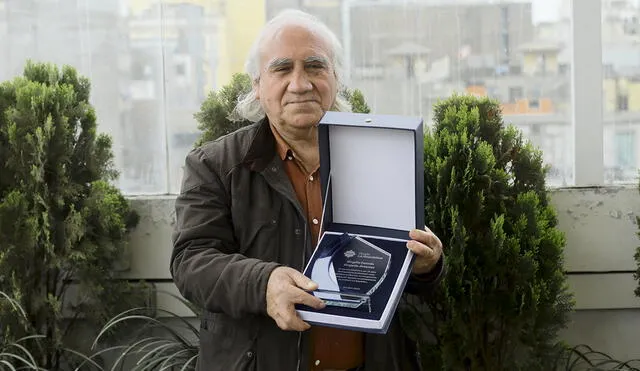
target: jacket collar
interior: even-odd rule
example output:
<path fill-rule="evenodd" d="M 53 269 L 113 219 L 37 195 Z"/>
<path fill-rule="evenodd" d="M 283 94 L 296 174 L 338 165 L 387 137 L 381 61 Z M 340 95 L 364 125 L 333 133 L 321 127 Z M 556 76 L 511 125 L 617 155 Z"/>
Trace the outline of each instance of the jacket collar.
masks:
<path fill-rule="evenodd" d="M 296 196 L 292 184 L 288 179 L 283 167 L 283 162 L 278 155 L 279 149 L 276 139 L 270 125 L 269 121 L 265 118 L 255 124 L 257 127 L 242 162 L 252 171 L 262 173 L 268 184 L 287 198 L 295 207 L 301 217 L 304 218 L 303 210 Z M 264 171 L 269 167 L 271 171 Z"/>
<path fill-rule="evenodd" d="M 242 162 L 248 166 L 251 170 L 259 172 L 265 169 L 265 168 L 273 159 L 277 152 L 276 144 L 276 140 L 270 127 L 268 119 L 266 117 L 256 123 L 257 127 L 255 134 L 251 140 L 249 147 L 244 157 Z"/>

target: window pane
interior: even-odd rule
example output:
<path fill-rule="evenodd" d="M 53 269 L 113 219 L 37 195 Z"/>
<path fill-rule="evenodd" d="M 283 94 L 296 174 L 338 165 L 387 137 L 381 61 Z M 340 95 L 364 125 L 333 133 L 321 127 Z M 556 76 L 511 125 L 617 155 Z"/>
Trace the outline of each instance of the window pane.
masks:
<path fill-rule="evenodd" d="M 193 114 L 200 110 L 200 105 L 205 99 L 208 91 L 219 88 L 219 86 L 214 86 L 217 62 L 216 55 L 218 44 L 215 39 L 220 20 L 218 1 L 211 0 L 207 1 L 189 2 L 163 1 L 162 24 L 163 28 L 162 39 L 164 50 L 164 77 L 166 97 L 165 106 L 169 151 L 170 193 L 179 193 L 182 176 L 182 168 L 187 152 L 192 149 L 200 134 Z"/>
<path fill-rule="evenodd" d="M 328 24 L 343 41 L 351 80 L 350 87 L 362 90 L 370 106 L 376 113 L 420 115 L 430 122 L 434 103 L 457 92 L 494 97 L 502 102 L 505 121 L 517 125 L 544 153 L 544 160 L 551 168 L 548 178 L 549 186 L 571 185 L 573 178 L 573 129 L 571 115 L 570 34 L 570 1 L 563 0 L 501 1 L 482 0 L 468 1 L 370 1 L 346 3 L 342 1 L 273 1 L 267 1 L 267 12 L 271 17 L 284 7 L 297 6 L 318 16 Z"/>
<path fill-rule="evenodd" d="M 201 134 L 193 115 L 197 112 L 210 91 L 219 89 L 229 83 L 234 73 L 244 72 L 244 63 L 250 47 L 265 21 L 264 0 L 223 1 L 217 0 L 181 1 L 163 0 L 163 41 L 165 52 L 165 70 L 166 108 L 168 134 L 170 181 L 170 192 L 175 193 L 179 191 L 182 177 L 182 167 L 187 153 Z"/>
<path fill-rule="evenodd" d="M 79 73 L 89 78 L 92 86 L 91 101 L 96 109 L 100 131 L 111 135 L 114 142 L 113 149 L 116 165 L 120 173 L 119 184 L 125 193 L 151 193 L 166 192 L 166 158 L 164 151 L 163 133 L 159 102 L 162 78 L 158 72 L 161 59 L 159 44 L 159 19 L 158 12 L 148 11 L 146 17 L 155 27 L 147 26 L 146 49 L 140 48 L 141 33 L 118 1 L 89 0 L 77 1 L 47 0 L 0 0 L 0 80 L 4 81 L 20 74 L 27 59 L 58 64 L 68 64 L 76 68 Z"/>
<path fill-rule="evenodd" d="M 605 181 L 610 184 L 635 183 L 637 179 L 638 159 L 638 145 L 637 134 L 640 123 L 640 46 L 638 42 L 640 35 L 639 9 L 636 1 L 628 0 L 602 0 L 603 95 L 603 113 L 604 119 L 603 140 L 605 175 Z"/>
<path fill-rule="evenodd" d="M 124 12 L 122 23 L 127 24 L 125 37 L 127 48 L 127 122 L 123 124 L 123 155 L 124 161 L 122 165 L 123 187 L 126 192 L 138 194 L 145 193 L 164 193 L 168 192 L 167 177 L 167 160 L 165 102 L 164 65 L 162 38 L 162 4 L 157 0 L 147 0 L 145 1 L 122 1 Z"/>

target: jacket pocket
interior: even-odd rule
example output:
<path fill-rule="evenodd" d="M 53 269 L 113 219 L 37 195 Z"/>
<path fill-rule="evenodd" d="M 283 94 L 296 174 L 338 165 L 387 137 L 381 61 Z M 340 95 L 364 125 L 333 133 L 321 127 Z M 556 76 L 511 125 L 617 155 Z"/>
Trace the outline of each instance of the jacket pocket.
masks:
<path fill-rule="evenodd" d="M 281 227 L 280 218 L 280 207 L 277 203 L 269 208 L 256 205 L 247 212 L 243 213 L 245 220 L 241 223 L 236 223 L 237 231 L 240 244 L 240 253 L 248 257 L 254 257 L 266 261 L 278 261 L 279 257 L 279 251 Z"/>
<path fill-rule="evenodd" d="M 205 310 L 201 319 L 200 332 L 200 347 L 196 371 L 256 371 L 256 334 L 254 321 L 246 318 L 239 320 L 233 319 L 221 313 L 212 313 Z"/>

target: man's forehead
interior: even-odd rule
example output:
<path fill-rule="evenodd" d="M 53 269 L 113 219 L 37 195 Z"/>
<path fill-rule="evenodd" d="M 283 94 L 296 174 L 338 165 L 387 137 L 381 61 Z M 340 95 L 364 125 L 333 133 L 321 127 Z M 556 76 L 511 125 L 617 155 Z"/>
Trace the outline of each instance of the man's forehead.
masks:
<path fill-rule="evenodd" d="M 261 45 L 261 53 L 263 62 L 267 63 L 273 59 L 282 58 L 291 58 L 291 60 L 302 60 L 312 56 L 327 59 L 331 52 L 330 43 L 315 32 L 304 27 L 293 24 L 276 30 L 266 36 Z"/>

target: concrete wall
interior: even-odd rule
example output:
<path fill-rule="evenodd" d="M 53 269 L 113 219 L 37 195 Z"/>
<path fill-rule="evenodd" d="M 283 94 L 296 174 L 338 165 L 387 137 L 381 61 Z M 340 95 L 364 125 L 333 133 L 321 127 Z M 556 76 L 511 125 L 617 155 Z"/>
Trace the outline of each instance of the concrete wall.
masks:
<path fill-rule="evenodd" d="M 553 189 L 552 199 L 559 216 L 560 227 L 566 234 L 567 242 L 565 263 L 571 287 L 576 299 L 576 309 L 569 327 L 562 335 L 570 344 L 586 344 L 621 360 L 640 358 L 640 299 L 634 296 L 633 291 L 637 284 L 632 277 L 636 268 L 633 254 L 640 241 L 636 235 L 637 227 L 634 216 L 640 215 L 640 195 L 635 187 L 583 188 Z M 131 238 L 131 261 L 127 276 L 131 278 L 142 278 L 155 281 L 159 288 L 176 293 L 168 269 L 171 250 L 171 233 L 174 221 L 173 196 L 131 198 L 133 205 L 141 213 L 141 223 Z M 159 306 L 190 317 L 192 312 L 164 294 L 158 298 Z"/>

